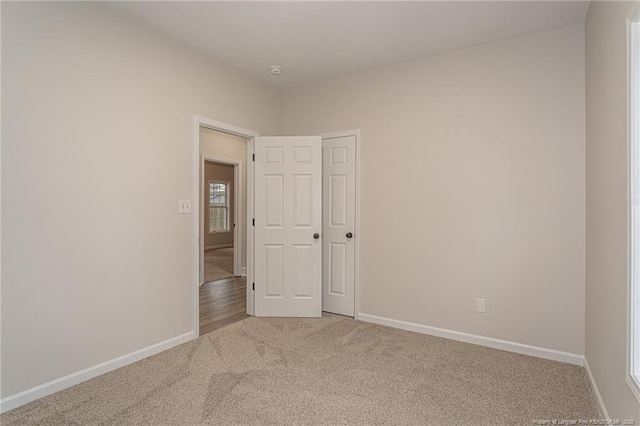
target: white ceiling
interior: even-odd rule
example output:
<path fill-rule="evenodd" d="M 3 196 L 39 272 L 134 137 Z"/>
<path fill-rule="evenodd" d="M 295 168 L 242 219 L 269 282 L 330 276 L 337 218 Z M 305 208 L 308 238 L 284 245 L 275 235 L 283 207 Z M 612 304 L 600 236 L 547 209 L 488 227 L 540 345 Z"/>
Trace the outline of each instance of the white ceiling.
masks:
<path fill-rule="evenodd" d="M 500 1 L 352 2 L 256 2 L 126 1 L 110 3 L 110 5 L 258 78 L 283 88 L 295 85 L 359 72 L 432 55 L 436 53 L 533 32 L 554 29 L 585 21 L 589 1 Z M 270 65 L 280 65 L 284 69 L 279 77 L 272 76 L 269 71 Z"/>

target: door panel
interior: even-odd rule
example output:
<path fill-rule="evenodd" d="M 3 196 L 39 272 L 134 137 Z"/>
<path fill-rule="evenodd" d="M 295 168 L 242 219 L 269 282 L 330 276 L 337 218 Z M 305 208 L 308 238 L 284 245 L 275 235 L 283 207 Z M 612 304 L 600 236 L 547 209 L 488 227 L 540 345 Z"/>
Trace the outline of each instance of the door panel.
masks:
<path fill-rule="evenodd" d="M 270 174 L 264 176 L 266 183 L 266 226 L 270 228 L 283 228 L 284 196 L 284 180 L 283 175 Z"/>
<path fill-rule="evenodd" d="M 255 142 L 255 316 L 281 316 L 320 317 L 322 308 L 322 238 L 315 239 L 314 234 L 322 234 L 322 150 L 320 137 L 257 137 Z"/>
<path fill-rule="evenodd" d="M 354 316 L 355 310 L 354 302 L 355 282 L 355 246 L 354 239 L 358 237 L 355 233 L 355 211 L 356 189 L 355 185 L 356 167 L 356 153 L 355 136 L 342 137 L 323 140 L 323 296 L 322 306 L 324 311 L 350 316 Z M 351 233 L 352 237 L 348 238 L 346 233 Z"/>
<path fill-rule="evenodd" d="M 271 244 L 265 245 L 266 292 L 265 297 L 270 298 L 282 298 L 284 294 L 284 264 L 283 245 Z"/>
<path fill-rule="evenodd" d="M 312 197 L 313 193 L 313 175 L 293 175 L 293 192 L 294 218 L 293 225 L 297 228 L 304 228 L 308 229 L 312 227 L 313 217 L 313 201 Z"/>
<path fill-rule="evenodd" d="M 293 246 L 294 294 L 294 298 L 311 298 L 313 294 L 313 278 L 311 274 L 313 270 L 313 245 L 303 245 L 299 244 Z"/>
<path fill-rule="evenodd" d="M 332 227 L 347 227 L 347 186 L 348 179 L 347 175 L 341 174 L 339 175 L 330 175 L 329 196 L 330 210 L 330 218 L 329 222 Z"/>
<path fill-rule="evenodd" d="M 329 243 L 329 267 L 330 273 L 329 280 L 329 290 L 328 288 L 329 295 L 346 296 L 346 264 L 345 266 L 346 258 L 346 244 L 340 243 Z"/>

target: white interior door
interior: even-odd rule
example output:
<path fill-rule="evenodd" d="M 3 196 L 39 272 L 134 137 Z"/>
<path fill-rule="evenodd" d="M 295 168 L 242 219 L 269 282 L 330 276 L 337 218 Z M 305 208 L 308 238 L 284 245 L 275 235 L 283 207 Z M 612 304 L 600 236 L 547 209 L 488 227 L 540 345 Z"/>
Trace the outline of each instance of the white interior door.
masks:
<path fill-rule="evenodd" d="M 347 136 L 323 140 L 323 300 L 322 304 L 325 311 L 353 317 L 355 310 L 354 302 L 355 280 L 355 236 L 356 173 L 356 149 L 355 136 Z"/>
<path fill-rule="evenodd" d="M 322 224 L 322 144 L 320 137 L 255 137 L 255 316 L 305 317 L 320 317 L 322 313 L 322 245 L 321 240 Z"/>

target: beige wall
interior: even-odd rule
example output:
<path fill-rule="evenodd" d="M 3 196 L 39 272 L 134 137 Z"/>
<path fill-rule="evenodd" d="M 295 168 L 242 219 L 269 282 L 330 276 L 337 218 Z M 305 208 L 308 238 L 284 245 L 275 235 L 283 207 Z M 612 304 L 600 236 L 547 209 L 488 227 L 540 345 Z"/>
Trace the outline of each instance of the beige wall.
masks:
<path fill-rule="evenodd" d="M 204 213 L 203 217 L 204 221 L 204 247 L 229 246 L 233 246 L 234 242 L 233 234 L 234 216 L 234 192 L 235 188 L 234 177 L 234 166 L 226 164 L 210 162 L 205 162 L 205 175 L 203 192 L 204 200 Z M 210 211 L 208 207 L 208 193 L 210 181 L 228 182 L 229 186 L 228 202 L 229 204 L 229 231 L 208 233 L 208 226 L 210 218 Z"/>
<path fill-rule="evenodd" d="M 247 207 L 246 203 L 247 191 L 247 166 L 246 162 L 247 156 L 247 144 L 246 139 L 236 136 L 205 128 L 200 128 L 200 150 L 202 155 L 208 155 L 238 161 L 242 170 L 242 174 L 241 178 L 242 182 L 242 196 L 240 201 L 241 215 L 239 222 L 239 233 L 242 244 L 241 255 L 241 267 L 246 268 L 247 264 L 246 254 L 247 240 L 247 224 L 246 217 Z"/>
<path fill-rule="evenodd" d="M 626 19 L 631 7 L 629 2 L 598 2 L 591 2 L 586 23 L 586 188 L 586 357 L 610 416 L 617 419 L 634 418 L 640 422 L 640 406 L 635 400 L 625 382 L 626 364 L 627 294 L 627 127 L 627 83 Z"/>
<path fill-rule="evenodd" d="M 282 133 L 282 91 L 247 76 L 104 5 L 93 3 L 2 3 L 2 314 L 2 398 L 193 330 L 193 215 L 178 215 L 178 199 L 192 197 L 193 115 L 197 114 L 270 135 Z"/>
<path fill-rule="evenodd" d="M 559 30 L 505 40 L 377 70 L 309 85 L 285 91 L 285 133 L 290 134 L 314 134 L 361 128 L 361 297 L 359 312 L 579 354 L 584 352 L 584 33 L 582 24 Z M 486 298 L 487 314 L 475 313 L 474 298 Z"/>

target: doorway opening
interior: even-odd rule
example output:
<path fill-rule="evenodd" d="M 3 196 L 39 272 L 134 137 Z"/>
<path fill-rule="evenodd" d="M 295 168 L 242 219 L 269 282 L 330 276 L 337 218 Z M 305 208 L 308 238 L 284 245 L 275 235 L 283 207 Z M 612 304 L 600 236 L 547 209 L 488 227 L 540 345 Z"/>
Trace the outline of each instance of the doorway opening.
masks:
<path fill-rule="evenodd" d="M 213 161 L 210 155 L 203 154 L 204 165 L 203 170 L 202 200 L 203 212 L 202 218 L 203 250 L 202 283 L 199 296 L 200 312 L 200 334 L 204 334 L 247 317 L 246 310 L 246 276 L 241 275 L 242 263 L 240 233 L 241 224 L 237 213 L 241 208 L 243 201 L 239 196 L 242 192 L 239 186 L 242 179 L 242 162 L 231 158 L 224 161 Z M 217 139 L 236 148 L 244 158 L 243 148 L 246 143 L 242 140 L 230 140 L 230 135 L 215 135 Z M 213 135 L 207 133 L 215 131 L 205 129 L 201 139 L 201 143 L 209 143 Z"/>
<path fill-rule="evenodd" d="M 196 117 L 195 155 L 197 159 L 194 187 L 198 190 L 195 198 L 194 224 L 197 241 L 196 271 L 197 282 L 195 304 L 194 328 L 202 335 L 248 317 L 249 307 L 247 279 L 248 271 L 248 237 L 247 214 L 250 210 L 246 175 L 250 172 L 247 162 L 250 157 L 252 133 L 234 131 L 234 127 L 202 118 Z"/>

